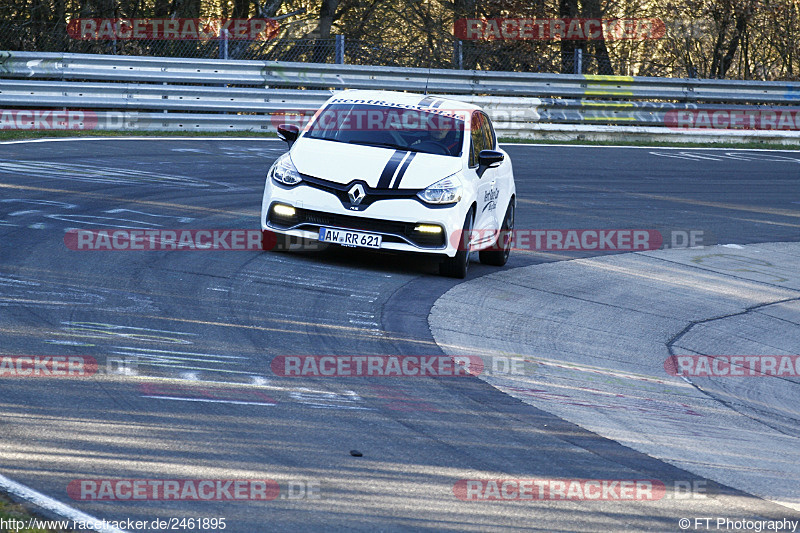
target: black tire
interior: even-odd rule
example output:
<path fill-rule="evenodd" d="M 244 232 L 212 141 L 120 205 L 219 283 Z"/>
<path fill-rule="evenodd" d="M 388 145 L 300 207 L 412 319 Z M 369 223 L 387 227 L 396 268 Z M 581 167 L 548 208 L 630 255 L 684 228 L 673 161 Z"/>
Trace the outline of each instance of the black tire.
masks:
<path fill-rule="evenodd" d="M 469 238 L 473 225 L 473 211 L 470 209 L 465 219 L 459 249 L 454 257 L 450 258 L 446 258 L 439 264 L 439 271 L 440 275 L 461 279 L 465 278 L 468 270 L 470 257 L 469 246 Z"/>
<path fill-rule="evenodd" d="M 511 249 L 511 233 L 514 227 L 514 201 L 512 199 L 506 212 L 501 228 L 497 243 L 489 249 L 479 251 L 479 259 L 482 264 L 501 267 L 507 263 Z"/>

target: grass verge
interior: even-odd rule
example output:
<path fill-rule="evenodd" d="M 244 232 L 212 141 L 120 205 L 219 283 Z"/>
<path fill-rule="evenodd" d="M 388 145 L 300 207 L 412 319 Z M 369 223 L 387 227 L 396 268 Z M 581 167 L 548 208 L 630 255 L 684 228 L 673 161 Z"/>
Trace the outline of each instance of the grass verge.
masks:
<path fill-rule="evenodd" d="M 22 522 L 29 525 L 34 517 L 40 520 L 46 520 L 38 516 L 30 514 L 24 506 L 13 502 L 4 494 L 0 492 L 0 523 L 7 525 L 11 521 Z M 7 527 L 0 527 L 0 533 L 66 533 L 67 530 L 57 529 L 27 528 L 17 529 L 10 529 Z"/>

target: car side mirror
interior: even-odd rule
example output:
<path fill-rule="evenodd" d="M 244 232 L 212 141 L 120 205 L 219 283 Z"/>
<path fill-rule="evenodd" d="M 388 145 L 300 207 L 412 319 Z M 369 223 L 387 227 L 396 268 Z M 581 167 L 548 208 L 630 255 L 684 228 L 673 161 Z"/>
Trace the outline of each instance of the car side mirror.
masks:
<path fill-rule="evenodd" d="M 280 139 L 286 142 L 291 149 L 292 144 L 295 142 L 299 135 L 300 130 L 297 126 L 290 124 L 282 124 L 277 126 L 277 134 Z"/>
<path fill-rule="evenodd" d="M 478 176 L 481 177 L 487 169 L 497 167 L 504 159 L 504 154 L 501 152 L 493 150 L 482 150 L 479 154 L 478 158 L 479 162 L 479 167 L 477 171 Z"/>

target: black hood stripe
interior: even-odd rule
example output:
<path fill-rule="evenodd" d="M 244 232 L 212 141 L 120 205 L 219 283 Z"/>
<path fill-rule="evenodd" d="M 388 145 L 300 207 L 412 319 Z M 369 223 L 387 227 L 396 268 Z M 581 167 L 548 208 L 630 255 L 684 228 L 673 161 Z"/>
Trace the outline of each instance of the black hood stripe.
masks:
<path fill-rule="evenodd" d="M 418 104 L 419 106 L 424 107 L 430 105 L 435 99 L 435 98 L 431 96 L 427 96 L 421 100 Z"/>
<path fill-rule="evenodd" d="M 400 169 L 395 173 L 387 186 L 388 190 L 394 187 L 395 181 L 400 179 L 400 174 L 405 167 L 403 166 L 403 162 L 405 162 L 409 155 L 410 155 L 414 152 L 406 152 L 401 162 Z"/>
<path fill-rule="evenodd" d="M 399 171 L 394 183 L 392 187 L 394 189 L 398 189 L 401 181 L 407 169 L 411 162 L 414 158 L 417 152 L 410 152 L 408 156 L 403 163 Z"/>
<path fill-rule="evenodd" d="M 444 100 L 438 100 L 437 102 L 431 105 L 431 108 L 437 108 L 443 104 L 444 102 Z"/>
<path fill-rule="evenodd" d="M 393 178 L 398 167 L 407 153 L 406 151 L 397 150 L 391 157 L 384 168 L 377 184 L 377 189 L 388 189 L 392 179 Z"/>

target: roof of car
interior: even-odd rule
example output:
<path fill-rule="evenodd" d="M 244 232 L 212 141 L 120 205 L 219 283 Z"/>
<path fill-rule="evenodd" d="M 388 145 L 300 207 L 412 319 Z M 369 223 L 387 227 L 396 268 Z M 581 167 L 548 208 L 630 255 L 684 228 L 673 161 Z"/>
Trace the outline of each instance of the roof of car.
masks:
<path fill-rule="evenodd" d="M 391 104 L 399 104 L 421 109 L 432 108 L 443 110 L 449 110 L 470 111 L 480 109 L 478 106 L 441 96 L 402 92 L 388 91 L 358 90 L 345 90 L 336 93 L 332 98 L 336 99 L 359 100 L 381 102 L 385 102 Z"/>

